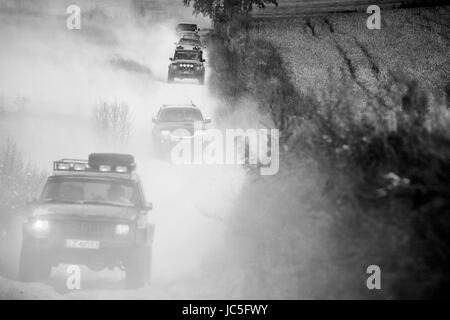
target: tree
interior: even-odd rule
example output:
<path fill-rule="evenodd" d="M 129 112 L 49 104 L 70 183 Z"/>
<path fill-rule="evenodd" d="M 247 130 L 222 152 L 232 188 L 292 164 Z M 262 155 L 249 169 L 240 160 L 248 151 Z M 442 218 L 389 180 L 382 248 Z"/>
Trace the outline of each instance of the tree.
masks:
<path fill-rule="evenodd" d="M 205 16 L 209 16 L 214 22 L 225 22 L 229 21 L 233 17 L 240 14 L 247 14 L 252 10 L 254 6 L 261 8 L 265 8 L 266 4 L 273 4 L 276 6 L 278 6 L 277 0 L 183 0 L 184 5 L 188 6 L 192 6 L 194 10 L 194 14 L 198 14 L 200 13 Z"/>

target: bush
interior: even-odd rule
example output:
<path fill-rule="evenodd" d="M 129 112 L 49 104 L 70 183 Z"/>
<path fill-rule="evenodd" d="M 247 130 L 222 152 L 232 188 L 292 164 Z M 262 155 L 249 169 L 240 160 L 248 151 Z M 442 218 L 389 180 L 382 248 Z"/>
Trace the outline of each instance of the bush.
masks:
<path fill-rule="evenodd" d="M 45 173 L 30 164 L 23 161 L 21 153 L 19 152 L 15 143 L 8 139 L 0 152 L 0 220 L 7 225 L 14 216 L 21 212 L 25 206 L 27 201 L 33 196 L 37 195 L 46 177 Z"/>
<path fill-rule="evenodd" d="M 102 133 L 111 137 L 113 141 L 117 141 L 120 143 L 127 143 L 131 133 L 132 123 L 130 107 L 124 102 L 119 103 L 116 101 L 110 103 L 103 101 L 94 110 L 93 117 L 96 128 Z"/>
<path fill-rule="evenodd" d="M 299 164 L 313 160 L 318 168 L 318 180 L 325 179 L 319 200 L 305 197 L 302 182 L 293 183 L 288 192 L 291 197 L 301 197 L 316 210 L 326 212 L 332 221 L 331 237 L 335 239 L 334 260 L 341 272 L 339 277 L 349 279 L 343 291 L 351 292 L 370 297 L 363 278 L 366 266 L 373 264 L 381 265 L 385 276 L 383 298 L 429 298 L 449 295 L 450 259 L 447 253 L 450 245 L 450 199 L 449 195 L 450 175 L 450 120 L 448 105 L 442 107 L 417 85 L 416 81 L 394 73 L 381 85 L 365 110 L 356 104 L 345 80 L 335 81 L 331 76 L 321 98 L 314 95 L 304 96 L 296 92 L 288 72 L 276 48 L 265 40 L 255 37 L 244 29 L 230 32 L 234 28 L 220 25 L 212 36 L 211 60 L 214 71 L 211 83 L 215 92 L 232 101 L 244 96 L 249 96 L 258 102 L 261 113 L 269 114 L 279 129 L 282 142 L 288 151 L 283 153 L 281 163 L 294 157 Z M 287 224 L 280 223 L 280 215 L 268 215 L 265 221 L 272 240 L 278 232 L 302 230 L 304 210 L 288 210 L 283 218 Z M 277 268 L 275 262 L 268 262 L 260 255 L 252 255 L 259 269 L 273 270 Z M 266 243 L 260 236 L 246 238 L 252 251 Z M 288 177 L 297 175 L 297 164 L 283 169 Z M 299 252 L 287 250 L 283 259 L 295 261 Z M 261 216 L 248 215 L 249 225 L 261 224 Z M 284 191 L 276 195 L 280 203 L 286 203 Z M 236 209 L 235 219 L 243 219 L 242 210 Z M 274 188 L 267 178 L 266 191 Z M 267 204 L 267 197 L 256 200 Z M 263 278 L 272 274 L 263 272 Z M 292 268 L 299 268 L 293 261 Z M 329 282 L 338 281 L 336 277 Z M 449 84 L 446 91 L 447 100 Z"/>

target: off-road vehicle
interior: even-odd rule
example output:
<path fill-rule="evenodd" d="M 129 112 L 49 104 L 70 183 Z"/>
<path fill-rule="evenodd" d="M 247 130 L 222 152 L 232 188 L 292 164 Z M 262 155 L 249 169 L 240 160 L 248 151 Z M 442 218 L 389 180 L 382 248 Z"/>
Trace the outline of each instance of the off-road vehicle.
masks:
<path fill-rule="evenodd" d="M 23 239 L 20 258 L 19 275 L 22 281 L 42 281 L 49 277 L 53 267 L 61 263 L 68 264 L 85 265 L 94 271 L 117 267 L 125 271 L 127 287 L 132 288 L 142 287 L 149 282 L 154 231 L 154 225 L 147 223 L 147 212 L 152 209 L 152 203 L 146 202 L 141 182 L 135 171 L 136 164 L 132 155 L 122 154 L 94 154 L 89 155 L 89 160 L 65 159 L 53 162 L 54 175 L 49 176 L 39 198 L 31 201 L 29 216 L 23 227 Z"/>
<path fill-rule="evenodd" d="M 163 105 L 159 110 L 156 116 L 151 120 L 154 124 L 152 134 L 153 144 L 158 151 L 167 151 L 177 143 L 184 139 L 192 139 L 197 134 L 203 134 L 206 128 L 206 124 L 211 123 L 211 119 L 204 117 L 200 109 L 196 106 L 192 104 L 173 104 L 171 105 Z"/>
<path fill-rule="evenodd" d="M 199 32 L 188 31 L 186 31 L 181 34 L 181 38 L 188 38 L 198 40 L 200 41 L 201 40 L 201 36 L 197 33 Z"/>
<path fill-rule="evenodd" d="M 169 58 L 171 62 L 168 68 L 168 82 L 171 83 L 173 82 L 175 78 L 182 79 L 197 79 L 200 84 L 204 84 L 205 76 L 205 69 L 204 65 L 203 52 L 200 50 L 195 50 L 175 49 L 174 56 Z"/>
<path fill-rule="evenodd" d="M 184 37 L 179 40 L 179 41 L 175 43 L 176 47 L 176 49 L 195 50 L 200 50 L 200 51 L 205 48 L 200 40 L 187 37 Z"/>
<path fill-rule="evenodd" d="M 200 31 L 200 28 L 195 24 L 185 23 L 181 23 L 177 25 L 176 30 L 177 34 L 180 36 L 187 32 L 196 32 Z"/>

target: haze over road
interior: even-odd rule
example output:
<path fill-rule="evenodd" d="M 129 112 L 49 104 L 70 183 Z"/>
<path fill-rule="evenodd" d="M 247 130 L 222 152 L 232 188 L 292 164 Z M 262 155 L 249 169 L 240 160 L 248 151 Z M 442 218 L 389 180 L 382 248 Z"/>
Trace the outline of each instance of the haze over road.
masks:
<path fill-rule="evenodd" d="M 54 298 L 61 298 L 60 294 L 73 298 L 211 298 L 224 295 L 220 288 L 222 281 L 228 281 L 219 274 L 212 282 L 201 277 L 205 266 L 214 265 L 214 252 L 222 249 L 224 226 L 219 220 L 210 217 L 225 215 L 244 178 L 245 171 L 239 166 L 214 167 L 178 166 L 158 159 L 152 151 L 151 138 L 151 119 L 162 104 L 195 102 L 207 117 L 214 117 L 216 101 L 208 92 L 207 86 L 200 86 L 194 81 L 184 81 L 174 84 L 167 84 L 167 67 L 177 39 L 174 30 L 180 16 L 188 16 L 187 21 L 196 21 L 202 28 L 209 27 L 209 20 L 190 18 L 191 8 L 185 8 L 178 2 L 176 18 L 150 20 L 102 19 L 101 10 L 85 21 L 80 31 L 68 31 L 65 26 L 65 14 L 57 8 L 64 8 L 61 3 L 57 3 L 48 12 L 42 7 L 42 14 L 34 14 L 10 9 L 0 12 L 0 92 L 7 112 L 0 120 L 0 136 L 2 145 L 8 138 L 15 143 L 25 159 L 50 173 L 53 161 L 62 158 L 86 158 L 90 152 L 126 152 L 135 155 L 148 200 L 153 202 L 155 208 L 148 216 L 156 225 L 153 259 L 152 287 L 135 292 L 124 290 L 124 272 L 117 270 L 94 273 L 83 267 L 82 292 L 71 293 L 67 291 L 65 265 L 53 270 L 52 278 L 45 284 L 37 286 L 17 283 L 8 280 L 0 281 L 0 286 L 10 298 L 18 298 L 29 293 L 34 298 L 45 297 L 49 291 Z M 93 110 L 100 102 L 127 103 L 131 111 L 132 131 L 128 144 L 122 144 L 96 130 L 93 124 Z M 10 256 L 8 277 L 14 279 L 20 242 L 10 239 L 9 253 L 1 252 L 2 258 Z M 124 5 L 123 10 L 130 9 Z"/>

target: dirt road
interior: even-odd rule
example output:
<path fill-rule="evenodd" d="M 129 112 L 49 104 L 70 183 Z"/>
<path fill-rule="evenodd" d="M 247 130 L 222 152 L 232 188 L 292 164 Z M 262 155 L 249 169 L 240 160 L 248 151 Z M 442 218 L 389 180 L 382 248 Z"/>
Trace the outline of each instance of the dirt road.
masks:
<path fill-rule="evenodd" d="M 46 284 L 27 284 L 16 282 L 14 272 L 17 261 L 10 261 L 10 272 L 0 278 L 0 298 L 135 298 L 139 299 L 214 298 L 233 297 L 226 278 L 219 274 L 213 279 L 205 279 L 204 268 L 213 269 L 217 253 L 224 248 L 223 238 L 224 226 L 219 219 L 211 218 L 226 215 L 228 209 L 244 180 L 244 173 L 241 167 L 222 167 L 176 166 L 154 157 L 151 144 L 151 120 L 162 103 L 196 103 L 206 116 L 213 117 L 216 104 L 215 98 L 209 95 L 207 87 L 189 81 L 173 84 L 166 84 L 168 58 L 173 54 L 174 44 L 177 39 L 174 30 L 176 19 L 130 21 L 126 19 L 104 20 L 100 15 L 83 21 L 82 30 L 70 31 L 66 29 L 64 15 L 31 15 L 27 12 L 0 12 L 0 93 L 6 112 L 0 117 L 0 139 L 3 144 L 7 137 L 16 143 L 24 158 L 50 173 L 52 161 L 63 157 L 82 158 L 95 151 L 129 152 L 135 155 L 148 199 L 153 202 L 154 208 L 149 217 L 156 225 L 153 261 L 152 286 L 135 292 L 124 290 L 124 273 L 117 269 L 95 273 L 83 268 L 81 291 L 69 292 L 66 287 L 66 265 L 53 269 L 52 276 Z M 132 131 L 128 143 L 119 143 L 99 132 L 93 126 L 93 110 L 100 102 L 114 102 L 127 103 L 131 111 Z M 10 245 L 10 257 L 17 257 L 19 242 L 11 240 Z M 209 27 L 207 19 L 197 19 L 200 27 Z M 179 10 L 190 15 L 191 8 L 184 10 L 180 3 Z"/>

